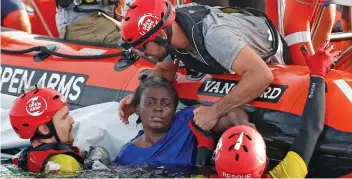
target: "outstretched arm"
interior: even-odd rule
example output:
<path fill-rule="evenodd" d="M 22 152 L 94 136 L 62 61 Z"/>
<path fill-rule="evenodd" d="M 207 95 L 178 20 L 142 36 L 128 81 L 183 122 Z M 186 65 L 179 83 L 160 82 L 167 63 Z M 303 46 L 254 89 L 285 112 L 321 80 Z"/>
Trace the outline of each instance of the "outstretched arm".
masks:
<path fill-rule="evenodd" d="M 326 42 L 313 56 L 309 56 L 306 50 L 303 51 L 307 63 L 310 70 L 310 83 L 306 102 L 302 116 L 300 133 L 296 137 L 291 149 L 286 156 L 273 170 L 269 172 L 272 177 L 277 178 L 304 178 L 308 172 L 307 167 L 313 154 L 319 137 L 324 128 L 325 114 L 325 76 L 329 70 L 333 61 L 340 53 L 339 51 L 332 51 L 334 46 L 329 47 Z"/>
<path fill-rule="evenodd" d="M 249 46 L 244 46 L 238 54 L 235 59 L 232 65 L 232 71 L 241 76 L 241 79 L 237 85 L 232 89 L 230 93 L 225 96 L 219 101 L 210 107 L 200 107 L 194 111 L 195 116 L 194 119 L 195 123 L 201 128 L 206 131 L 210 130 L 217 124 L 219 119 L 233 109 L 241 106 L 261 95 L 270 84 L 273 80 L 273 76 L 271 71 L 258 54 L 256 54 Z"/>
<path fill-rule="evenodd" d="M 160 62 L 158 62 L 148 77 L 156 76 L 160 76 L 165 78 L 170 81 L 173 81 L 175 78 L 176 72 L 178 68 L 178 65 L 179 61 L 176 61 L 176 63 L 170 58 L 171 59 L 167 58 L 164 61 Z"/>
<path fill-rule="evenodd" d="M 322 77 L 316 76 L 311 76 L 310 81 L 307 100 L 303 113 L 301 121 L 301 127 L 300 132 L 296 138 L 290 150 L 298 154 L 304 161 L 307 167 L 309 163 L 312 156 L 318 139 L 324 127 L 325 115 L 325 81 Z"/>
<path fill-rule="evenodd" d="M 247 103 L 257 97 L 260 96 L 273 80 L 273 76 L 270 70 L 261 57 L 254 52 L 249 46 L 245 46 L 240 52 L 234 61 L 232 65 L 232 70 L 237 74 L 241 76 L 241 79 L 237 85 L 233 88 L 229 94 L 225 96 L 219 101 L 213 105 L 214 110 L 217 112 L 217 116 L 223 116 L 233 108 L 242 106 L 242 105 Z"/>

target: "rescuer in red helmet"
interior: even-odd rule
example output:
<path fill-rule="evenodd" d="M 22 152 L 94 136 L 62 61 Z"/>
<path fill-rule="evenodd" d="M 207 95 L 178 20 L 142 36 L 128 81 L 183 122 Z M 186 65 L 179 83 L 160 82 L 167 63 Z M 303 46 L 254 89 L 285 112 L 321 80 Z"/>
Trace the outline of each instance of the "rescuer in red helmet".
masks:
<path fill-rule="evenodd" d="M 266 152 L 266 146 L 263 138 L 259 132 L 252 128 L 242 125 L 233 127 L 227 130 L 221 137 L 215 151 L 215 162 L 218 175 L 222 178 L 300 178 L 305 178 L 308 172 L 307 167 L 309 164 L 319 137 L 324 128 L 325 112 L 325 75 L 329 72 L 334 59 L 341 53 L 335 49 L 326 42 L 320 48 L 312 57 L 303 46 L 302 50 L 310 71 L 310 82 L 307 99 L 301 120 L 301 127 L 300 132 L 296 137 L 294 143 L 284 159 L 272 170 L 267 173 L 264 172 L 268 162 Z"/>
<path fill-rule="evenodd" d="M 149 76 L 162 76 L 170 81 L 174 81 L 179 60 L 183 62 L 186 69 L 202 73 L 213 74 L 223 74 L 236 73 L 242 77 L 238 84 L 226 95 L 222 99 L 211 106 L 203 106 L 196 109 L 194 121 L 202 130 L 208 131 L 215 126 L 219 119 L 231 110 L 245 104 L 261 95 L 273 80 L 273 75 L 266 63 L 285 64 L 289 63 L 284 56 L 284 42 L 271 22 L 264 13 L 254 9 L 211 7 L 192 3 L 174 7 L 168 0 L 134 0 L 127 9 L 121 24 L 121 33 L 122 37 L 119 45 L 126 49 L 133 48 L 158 61 Z M 131 103 L 133 96 L 127 96 L 120 102 L 120 118 L 127 123 L 128 116 L 135 111 Z"/>
<path fill-rule="evenodd" d="M 12 163 L 24 171 L 39 173 L 43 172 L 59 174 L 61 176 L 76 176 L 86 165 L 91 159 L 92 153 L 97 152 L 96 149 L 101 150 L 99 147 L 92 147 L 85 159 L 77 146 L 73 146 L 74 138 L 72 132 L 74 120 L 69 113 L 69 109 L 66 104 L 67 102 L 65 96 L 53 89 L 49 88 L 40 88 L 36 87 L 31 87 L 29 91 L 24 91 L 15 101 L 9 112 L 10 124 L 19 137 L 23 139 L 30 139 L 31 145 L 20 152 L 13 157 Z M 110 160 L 110 157 L 107 152 L 108 159 Z M 103 162 L 104 164 L 108 164 L 109 162 Z M 100 158 L 96 160 L 103 159 L 104 158 Z"/>

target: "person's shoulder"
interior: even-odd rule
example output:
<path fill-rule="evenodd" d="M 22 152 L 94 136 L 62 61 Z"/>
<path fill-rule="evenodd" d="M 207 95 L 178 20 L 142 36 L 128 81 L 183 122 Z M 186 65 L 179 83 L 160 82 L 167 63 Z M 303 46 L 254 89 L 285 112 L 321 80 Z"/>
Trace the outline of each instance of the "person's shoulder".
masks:
<path fill-rule="evenodd" d="M 175 114 L 175 117 L 174 124 L 178 124 L 182 125 L 186 122 L 187 122 L 192 119 L 193 119 L 194 115 L 193 112 L 196 107 L 197 106 L 188 106 L 190 107 L 186 107 L 182 109 Z"/>
<path fill-rule="evenodd" d="M 56 154 L 54 155 L 49 157 L 48 161 L 50 161 L 59 165 L 60 166 L 60 170 L 68 170 L 72 171 L 81 170 L 81 165 L 73 156 L 66 154 Z"/>
<path fill-rule="evenodd" d="M 69 155 L 65 154 L 56 154 L 51 156 L 50 156 L 46 164 L 45 168 L 45 172 L 50 173 L 54 173 L 58 174 L 62 177 L 70 177 L 79 175 L 79 172 L 83 170 L 83 166 L 73 157 Z"/>
<path fill-rule="evenodd" d="M 190 106 L 186 107 L 177 112 L 176 115 L 184 115 L 189 113 L 193 113 L 193 110 L 197 108 L 197 106 Z"/>

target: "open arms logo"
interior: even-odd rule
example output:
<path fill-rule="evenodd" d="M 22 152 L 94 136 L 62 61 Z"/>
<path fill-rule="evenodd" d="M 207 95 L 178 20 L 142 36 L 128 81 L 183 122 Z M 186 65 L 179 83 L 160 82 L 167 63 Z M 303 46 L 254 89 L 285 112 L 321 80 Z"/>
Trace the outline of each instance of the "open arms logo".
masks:
<path fill-rule="evenodd" d="M 47 108 L 47 103 L 44 98 L 40 96 L 36 96 L 28 100 L 26 104 L 26 110 L 29 115 L 34 116 L 39 116 L 44 113 Z"/>
<path fill-rule="evenodd" d="M 138 24 L 138 32 L 142 35 L 143 35 L 150 31 L 158 22 L 158 18 L 154 15 L 150 13 L 144 15 L 139 19 Z"/>

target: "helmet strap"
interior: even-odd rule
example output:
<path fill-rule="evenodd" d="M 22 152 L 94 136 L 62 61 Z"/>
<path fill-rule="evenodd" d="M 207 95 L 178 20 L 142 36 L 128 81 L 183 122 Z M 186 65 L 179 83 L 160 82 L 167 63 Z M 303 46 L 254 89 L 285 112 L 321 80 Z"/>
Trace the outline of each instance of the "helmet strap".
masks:
<path fill-rule="evenodd" d="M 37 129 L 37 131 L 32 138 L 33 139 L 48 139 L 54 136 L 57 142 L 61 142 L 61 141 L 58 136 L 54 125 L 51 119 L 47 124 L 47 125 L 49 129 L 49 133 L 48 134 L 44 134 L 40 133 Z"/>
<path fill-rule="evenodd" d="M 172 60 L 175 60 L 176 58 L 176 53 L 177 55 L 175 48 L 173 48 L 171 44 L 172 34 L 172 25 L 170 25 L 165 28 L 167 35 L 167 39 L 164 39 L 160 37 L 158 37 L 154 40 L 152 41 L 154 42 L 161 46 L 162 46 L 167 49 L 168 54 L 167 54 L 163 57 L 162 58 L 163 61 L 169 54 L 171 56 Z"/>
<path fill-rule="evenodd" d="M 55 137 L 56 141 L 59 143 L 61 143 L 61 141 L 58 135 L 57 134 L 55 127 L 52 121 L 52 119 L 48 124 L 48 125 L 50 132 L 52 132 Z"/>

